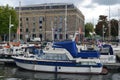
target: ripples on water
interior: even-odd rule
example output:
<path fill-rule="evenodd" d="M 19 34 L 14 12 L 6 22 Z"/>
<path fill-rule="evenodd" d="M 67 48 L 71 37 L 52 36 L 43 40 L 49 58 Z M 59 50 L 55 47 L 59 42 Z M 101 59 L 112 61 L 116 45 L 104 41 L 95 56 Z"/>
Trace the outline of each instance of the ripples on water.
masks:
<path fill-rule="evenodd" d="M 63 74 L 47 73 L 37 72 L 25 70 L 17 67 L 15 66 L 6 65 L 8 66 L 4 65 L 1 65 L 0 63 L 0 80 L 120 80 L 120 72 L 116 70 L 117 71 L 113 70 L 115 71 L 108 71 L 110 72 L 106 75 L 89 75 L 73 74 Z"/>

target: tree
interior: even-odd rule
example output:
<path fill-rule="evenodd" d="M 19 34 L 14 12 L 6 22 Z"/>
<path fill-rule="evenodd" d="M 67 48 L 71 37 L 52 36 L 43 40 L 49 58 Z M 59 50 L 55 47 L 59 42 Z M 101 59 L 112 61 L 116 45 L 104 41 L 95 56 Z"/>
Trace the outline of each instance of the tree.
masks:
<path fill-rule="evenodd" d="M 85 26 L 85 37 L 89 37 L 90 36 L 90 32 L 93 33 L 94 32 L 94 28 L 93 24 L 89 22 L 90 23 L 86 23 Z"/>
<path fill-rule="evenodd" d="M 111 35 L 114 37 L 118 36 L 118 20 L 113 19 L 110 21 L 111 27 Z"/>
<path fill-rule="evenodd" d="M 9 31 L 9 18 L 11 15 L 11 24 L 12 24 L 15 26 L 11 28 L 11 33 L 16 33 L 16 31 L 18 24 L 18 19 L 17 14 L 14 8 L 13 7 L 9 7 L 8 5 L 4 6 L 1 6 L 0 9 L 0 36 L 3 38 L 4 35 L 7 35 L 8 37 Z"/>
<path fill-rule="evenodd" d="M 108 25 L 107 16 L 104 15 L 100 15 L 99 18 L 98 22 L 95 28 L 95 31 L 97 35 L 103 36 L 103 32 L 104 32 L 104 36 L 108 36 Z"/>
<path fill-rule="evenodd" d="M 114 37 L 117 36 L 118 36 L 118 20 L 112 19 L 109 21 L 107 20 L 107 16 L 103 15 L 100 15 L 99 18 L 99 20 L 96 26 L 95 31 L 97 35 L 103 36 L 103 30 L 104 32 L 104 37 L 108 37 L 109 35 L 109 28 L 108 24 L 110 23 L 111 29 L 110 28 L 111 32 L 110 35 Z M 104 25 L 104 29 L 103 27 Z"/>

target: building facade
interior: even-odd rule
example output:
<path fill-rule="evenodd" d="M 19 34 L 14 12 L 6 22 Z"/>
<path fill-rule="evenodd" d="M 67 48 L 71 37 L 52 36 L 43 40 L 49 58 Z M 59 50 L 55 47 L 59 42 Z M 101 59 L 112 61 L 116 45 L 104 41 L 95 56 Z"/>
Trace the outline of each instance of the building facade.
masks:
<path fill-rule="evenodd" d="M 19 15 L 20 32 L 20 39 L 27 41 L 27 39 L 39 37 L 43 40 L 62 40 L 69 39 L 70 37 L 70 35 L 74 35 L 75 32 L 79 30 L 80 27 L 83 32 L 84 32 L 84 16 L 79 9 L 72 4 L 60 3 L 47 3 L 49 4 L 45 4 L 33 5 L 17 7 L 15 8 Z"/>

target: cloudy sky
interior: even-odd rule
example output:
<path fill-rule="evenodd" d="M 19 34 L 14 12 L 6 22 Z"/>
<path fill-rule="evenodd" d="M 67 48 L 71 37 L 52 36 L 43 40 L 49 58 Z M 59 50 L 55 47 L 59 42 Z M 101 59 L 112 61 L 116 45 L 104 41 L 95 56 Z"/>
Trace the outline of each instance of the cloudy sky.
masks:
<path fill-rule="evenodd" d="M 0 0 L 0 6 L 3 5 L 9 4 L 10 6 L 14 7 L 19 6 L 19 1 L 21 1 L 21 5 L 24 5 L 22 6 L 27 5 L 35 4 L 50 3 L 72 3 L 76 6 L 78 7 L 85 17 L 85 22 L 91 22 L 95 24 L 96 24 L 99 17 L 99 15 L 105 15 L 109 17 L 109 12 L 110 14 L 110 18 L 112 18 L 119 19 L 120 17 L 119 18 L 120 14 L 120 0 Z"/>

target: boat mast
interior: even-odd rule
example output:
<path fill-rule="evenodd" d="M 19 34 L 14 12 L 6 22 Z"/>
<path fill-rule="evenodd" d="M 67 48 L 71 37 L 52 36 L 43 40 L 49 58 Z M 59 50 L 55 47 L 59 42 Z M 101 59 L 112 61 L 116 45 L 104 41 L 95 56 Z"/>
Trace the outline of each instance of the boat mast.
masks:
<path fill-rule="evenodd" d="M 20 32 L 20 21 L 21 15 L 20 17 L 21 13 L 21 1 L 19 1 L 19 24 L 18 29 Z M 20 41 L 20 34 L 17 34 L 17 40 Z"/>
<path fill-rule="evenodd" d="M 11 16 L 10 14 L 9 21 L 9 42 L 10 44 L 11 36 Z"/>
<path fill-rule="evenodd" d="M 120 12 L 120 9 L 118 9 L 118 38 L 120 43 L 120 14 L 119 16 Z"/>
<path fill-rule="evenodd" d="M 67 31 L 67 4 L 66 2 L 65 9 L 65 34 L 64 37 L 65 35 L 65 39 L 66 41 Z"/>
<path fill-rule="evenodd" d="M 111 40 L 111 24 L 110 24 L 110 4 L 109 4 L 109 21 L 108 21 L 108 27 L 109 27 L 109 40 Z M 110 3 L 110 2 L 109 2 Z"/>

